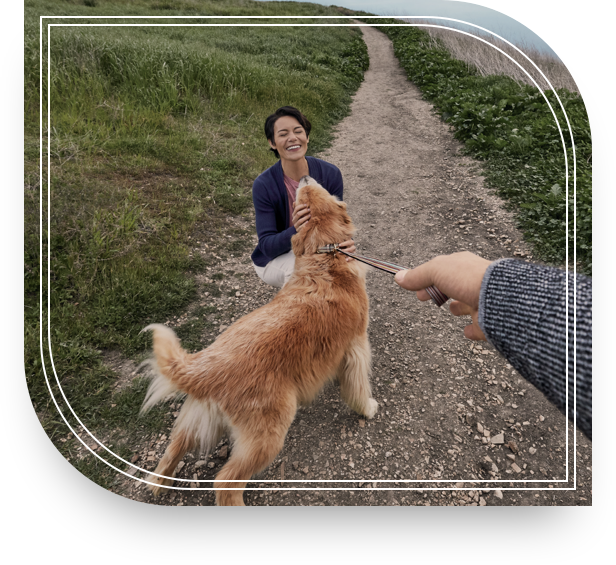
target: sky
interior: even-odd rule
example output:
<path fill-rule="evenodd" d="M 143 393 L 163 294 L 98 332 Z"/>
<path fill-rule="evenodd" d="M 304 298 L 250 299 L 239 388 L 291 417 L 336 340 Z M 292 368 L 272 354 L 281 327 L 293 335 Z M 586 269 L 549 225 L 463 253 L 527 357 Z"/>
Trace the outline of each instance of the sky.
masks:
<path fill-rule="evenodd" d="M 531 46 L 542 52 L 555 53 L 551 47 L 530 29 L 516 20 L 498 11 L 472 3 L 441 0 L 333 0 L 329 2 L 326 0 L 316 3 L 326 5 L 335 5 L 355 10 L 362 10 L 377 15 L 396 17 L 403 16 L 438 16 L 461 20 L 484 28 L 505 38 L 513 43 Z M 448 22 L 448 24 L 466 30 L 471 30 L 469 26 Z"/>

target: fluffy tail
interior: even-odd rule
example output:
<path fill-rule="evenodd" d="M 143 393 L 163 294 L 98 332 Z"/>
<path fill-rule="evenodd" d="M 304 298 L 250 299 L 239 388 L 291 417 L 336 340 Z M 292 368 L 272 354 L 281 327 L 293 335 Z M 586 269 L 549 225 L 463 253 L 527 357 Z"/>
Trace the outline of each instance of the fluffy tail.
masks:
<path fill-rule="evenodd" d="M 181 348 L 179 340 L 173 330 L 161 324 L 151 324 L 141 331 L 153 330 L 153 347 L 154 357 L 146 362 L 151 367 L 154 374 L 153 379 L 147 391 L 141 413 L 145 413 L 153 406 L 171 395 L 179 395 L 187 394 L 178 387 L 178 378 L 185 373 L 187 353 Z"/>

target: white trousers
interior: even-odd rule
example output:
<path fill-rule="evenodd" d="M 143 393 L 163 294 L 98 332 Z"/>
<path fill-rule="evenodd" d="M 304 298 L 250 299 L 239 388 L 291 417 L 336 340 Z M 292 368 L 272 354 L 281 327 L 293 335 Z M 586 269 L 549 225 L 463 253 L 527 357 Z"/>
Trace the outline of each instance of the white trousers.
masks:
<path fill-rule="evenodd" d="M 280 288 L 289 280 L 294 270 L 295 256 L 292 250 L 271 260 L 265 267 L 259 267 L 253 263 L 253 266 L 258 276 L 267 284 L 275 287 Z"/>

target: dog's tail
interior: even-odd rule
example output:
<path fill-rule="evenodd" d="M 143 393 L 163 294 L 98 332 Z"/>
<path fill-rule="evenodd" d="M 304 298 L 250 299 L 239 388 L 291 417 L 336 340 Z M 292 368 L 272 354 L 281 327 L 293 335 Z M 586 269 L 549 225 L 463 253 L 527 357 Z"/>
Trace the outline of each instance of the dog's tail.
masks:
<path fill-rule="evenodd" d="M 153 330 L 153 347 L 154 357 L 144 362 L 151 367 L 154 376 L 148 390 L 140 413 L 146 413 L 151 407 L 172 395 L 181 396 L 187 393 L 178 386 L 178 380 L 186 371 L 187 352 L 181 348 L 180 342 L 173 330 L 161 324 L 150 324 L 141 331 Z"/>

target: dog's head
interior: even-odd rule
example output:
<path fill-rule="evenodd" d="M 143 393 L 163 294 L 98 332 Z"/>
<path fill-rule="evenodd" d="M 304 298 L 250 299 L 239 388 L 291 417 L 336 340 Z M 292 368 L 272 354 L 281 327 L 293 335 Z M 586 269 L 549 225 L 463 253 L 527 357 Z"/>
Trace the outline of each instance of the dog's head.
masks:
<path fill-rule="evenodd" d="M 319 247 L 332 243 L 339 243 L 351 239 L 356 230 L 346 210 L 346 204 L 328 192 L 311 177 L 305 176 L 300 181 L 296 196 L 296 203 L 307 205 L 310 209 L 310 218 L 292 238 L 293 251 L 296 256 L 312 254 L 316 253 Z"/>

